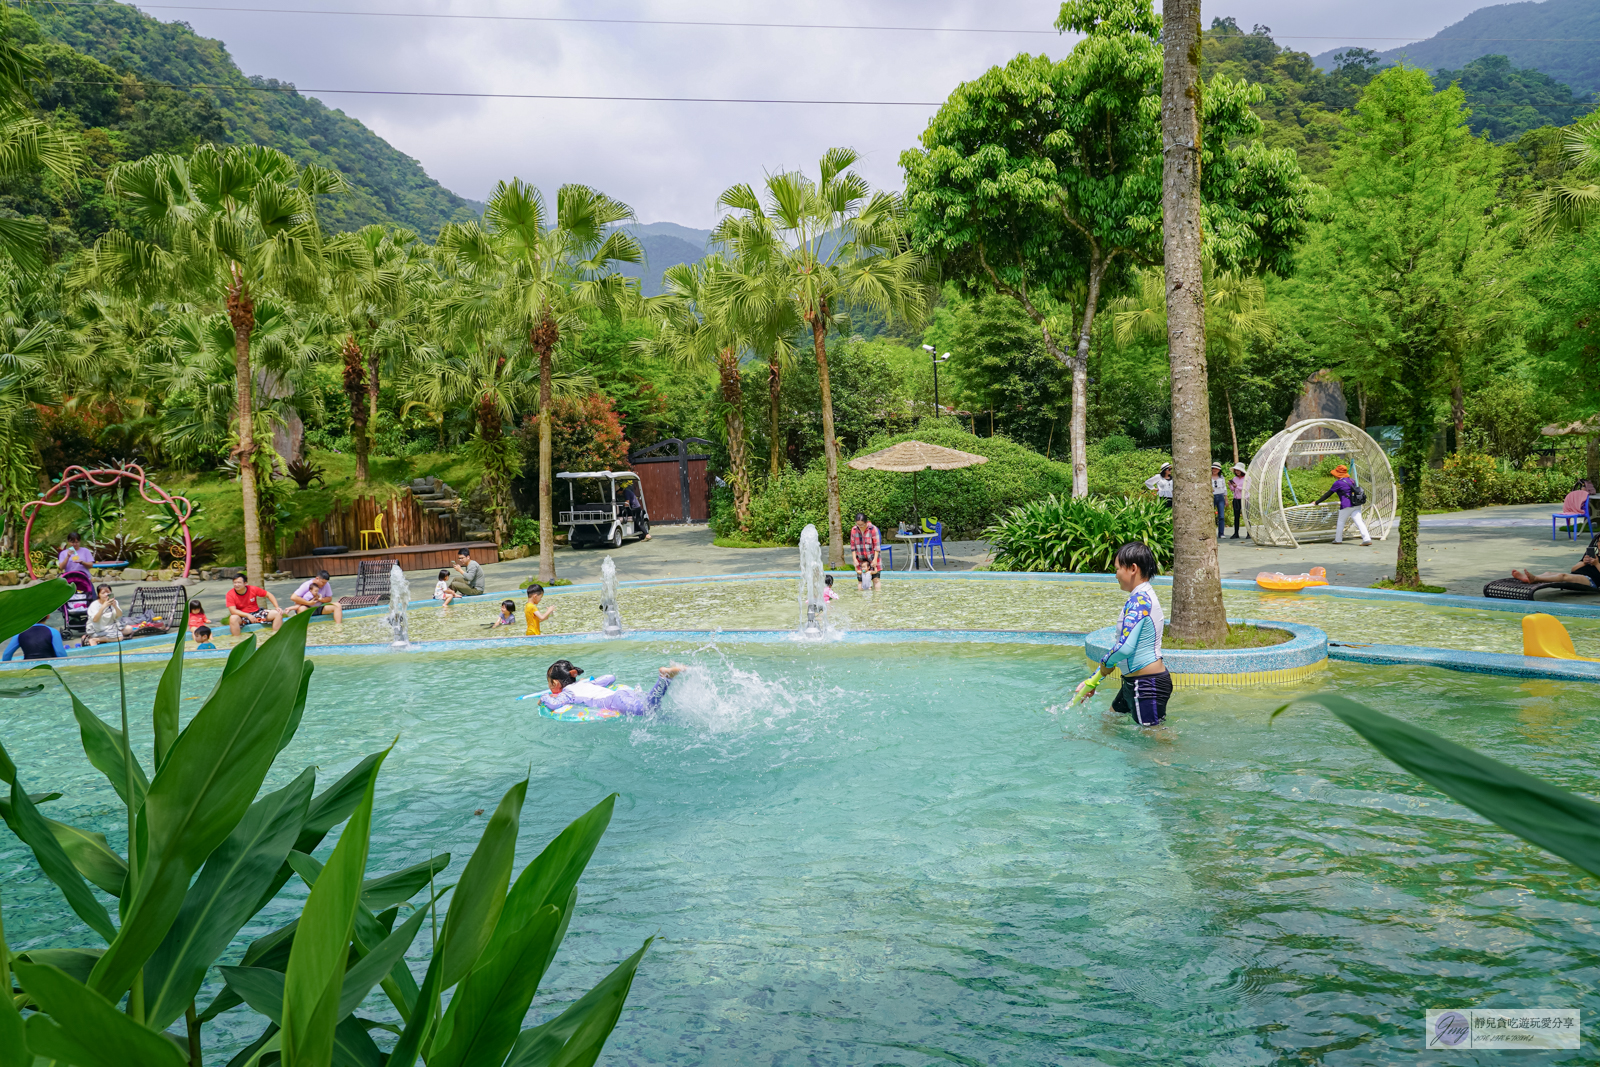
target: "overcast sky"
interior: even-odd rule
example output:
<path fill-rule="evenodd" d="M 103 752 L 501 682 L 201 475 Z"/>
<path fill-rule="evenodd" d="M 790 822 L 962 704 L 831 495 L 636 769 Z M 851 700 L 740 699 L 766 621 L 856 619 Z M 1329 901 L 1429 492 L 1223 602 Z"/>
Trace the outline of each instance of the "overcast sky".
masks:
<path fill-rule="evenodd" d="M 276 77 L 308 90 L 348 88 L 458 92 L 940 101 L 958 84 L 1024 50 L 1063 56 L 1072 42 L 1054 35 L 635 26 L 179 10 L 140 4 L 154 18 L 188 21 L 200 35 L 222 39 L 246 74 Z M 551 191 L 563 182 L 586 182 L 631 204 L 642 221 L 672 221 L 703 228 L 715 222 L 717 194 L 735 181 L 758 181 L 766 171 L 807 167 L 832 145 L 851 145 L 863 155 L 862 172 L 876 185 L 899 187 L 898 153 L 915 143 L 935 107 L 579 102 L 311 94 L 359 119 L 463 197 L 484 199 L 497 179 L 518 176 Z M 248 0 L 274 8 L 617 18 L 935 26 L 1049 30 L 1060 5 L 1036 0 L 673 0 Z M 1232 15 L 1244 29 L 1265 23 L 1282 43 L 1316 54 L 1338 46 L 1390 47 L 1429 36 L 1484 4 L 1479 0 L 1235 0 L 1206 7 L 1204 19 Z"/>

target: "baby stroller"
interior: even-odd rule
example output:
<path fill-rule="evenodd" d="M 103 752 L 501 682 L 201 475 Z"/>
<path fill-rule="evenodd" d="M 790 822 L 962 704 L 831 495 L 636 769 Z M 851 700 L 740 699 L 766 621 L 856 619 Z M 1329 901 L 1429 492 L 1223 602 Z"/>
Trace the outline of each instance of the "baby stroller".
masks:
<path fill-rule="evenodd" d="M 75 587 L 74 593 L 62 607 L 63 623 L 61 632 L 64 641 L 80 637 L 86 632 L 89 606 L 95 596 L 95 589 L 93 579 L 85 572 L 74 570 L 62 574 L 63 579 Z"/>

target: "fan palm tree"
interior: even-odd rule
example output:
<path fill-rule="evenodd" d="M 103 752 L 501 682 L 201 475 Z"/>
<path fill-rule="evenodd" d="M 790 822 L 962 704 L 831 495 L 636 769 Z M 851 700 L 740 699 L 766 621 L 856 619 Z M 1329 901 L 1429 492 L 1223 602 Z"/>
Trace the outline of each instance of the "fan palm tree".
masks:
<path fill-rule="evenodd" d="M 11 178 L 46 171 L 67 186 L 74 186 L 83 161 L 78 139 L 33 116 L 32 85 L 48 78 L 42 62 L 30 52 L 11 34 L 9 6 L 0 10 L 0 178 Z M 42 218 L 0 217 L 0 252 L 25 269 L 36 270 L 43 264 L 42 252 L 49 224 Z"/>
<path fill-rule="evenodd" d="M 568 184 L 558 190 L 553 217 L 538 190 L 516 179 L 499 183 L 489 198 L 482 227 L 474 223 L 444 227 L 437 246 L 449 263 L 449 273 L 468 284 L 453 286 L 439 304 L 443 316 L 465 322 L 504 322 L 525 338 L 537 361 L 539 426 L 540 581 L 554 580 L 554 515 L 552 493 L 552 446 L 550 413 L 557 346 L 584 326 L 580 310 L 592 308 L 611 315 L 637 299 L 637 282 L 614 273 L 614 264 L 640 262 L 643 251 L 630 235 L 613 227 L 634 217 L 631 208 L 587 186 Z"/>
<path fill-rule="evenodd" d="M 715 367 L 718 377 L 729 458 L 728 482 L 733 492 L 735 511 L 741 527 L 748 521 L 751 487 L 744 419 L 744 405 L 740 367 L 740 354 L 756 342 L 763 321 L 741 318 L 735 300 L 737 266 L 715 253 L 697 262 L 676 265 L 663 272 L 664 294 L 644 302 L 657 324 L 656 336 L 638 340 L 636 347 L 645 354 L 665 354 L 690 367 Z"/>
<path fill-rule="evenodd" d="M 1534 229 L 1547 233 L 1560 229 L 1580 229 L 1600 213 L 1600 114 L 1595 112 L 1565 130 L 1563 149 L 1569 169 L 1565 177 L 1530 197 L 1528 204 L 1529 219 Z"/>
<path fill-rule="evenodd" d="M 1271 339 L 1277 333 L 1266 299 L 1265 285 L 1259 276 L 1231 271 L 1215 272 L 1207 265 L 1204 271 L 1205 327 L 1208 366 L 1224 373 L 1237 367 L 1251 341 Z M 1167 335 L 1167 304 L 1164 272 L 1159 268 L 1138 271 L 1136 292 L 1115 302 L 1113 312 L 1113 337 L 1122 348 L 1139 339 L 1165 339 Z M 1224 385 L 1223 393 L 1228 416 L 1235 464 L 1240 458 L 1229 392 Z"/>
<path fill-rule="evenodd" d="M 844 558 L 838 483 L 838 455 L 825 340 L 843 304 L 870 307 L 890 316 L 919 322 L 926 308 L 925 260 L 910 249 L 905 237 L 903 204 L 897 194 L 874 190 L 850 169 L 859 156 L 851 149 L 833 148 L 821 158 L 817 180 L 796 171 L 768 175 L 761 195 L 746 183 L 728 188 L 718 200 L 729 212 L 713 232 L 713 240 L 750 263 L 768 262 L 781 271 L 783 284 L 777 289 L 778 302 L 788 302 L 811 336 L 819 374 L 828 499 L 830 564 L 838 567 Z M 759 317 L 767 301 L 757 288 L 745 292 L 746 313 Z"/>
<path fill-rule="evenodd" d="M 314 166 L 301 167 L 279 150 L 250 145 L 217 147 L 206 143 L 187 157 L 159 154 L 116 166 L 107 178 L 107 190 L 119 199 L 135 231 L 113 230 L 102 236 L 74 267 L 72 283 L 150 298 L 191 299 L 202 305 L 225 310 L 233 332 L 235 412 L 248 581 L 259 584 L 263 573 L 258 498 L 251 342 L 255 331 L 257 299 L 273 295 L 310 301 L 319 298 L 326 260 L 314 197 L 347 187 L 337 172 Z"/>
<path fill-rule="evenodd" d="M 426 261 L 426 249 L 414 231 L 388 228 L 376 224 L 330 238 L 327 246 L 334 311 L 347 333 L 342 347 L 345 390 L 350 399 L 352 437 L 355 445 L 357 479 L 364 482 L 368 479 L 371 429 L 378 415 L 381 358 L 386 354 L 403 354 L 417 343 L 414 333 L 424 301 L 419 298 L 433 277 Z"/>

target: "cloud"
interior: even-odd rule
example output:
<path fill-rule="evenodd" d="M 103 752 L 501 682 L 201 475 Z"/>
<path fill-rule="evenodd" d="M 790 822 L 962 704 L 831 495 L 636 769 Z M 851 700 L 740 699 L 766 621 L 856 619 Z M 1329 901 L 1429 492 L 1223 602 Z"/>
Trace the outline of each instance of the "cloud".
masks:
<path fill-rule="evenodd" d="M 307 90 L 349 88 L 463 92 L 940 101 L 958 84 L 1023 51 L 1063 56 L 1072 42 L 1059 36 L 643 26 L 185 11 L 181 15 L 199 34 L 222 39 L 244 72 L 288 80 Z M 915 143 L 935 107 L 642 103 L 310 94 L 358 119 L 423 165 L 434 178 L 463 196 L 482 200 L 497 180 L 518 176 L 550 191 L 564 182 L 588 183 L 631 204 L 643 221 L 670 220 L 697 227 L 712 225 L 719 191 L 737 181 L 756 181 L 766 172 L 814 165 L 831 145 L 850 145 L 864 155 L 859 169 L 875 186 L 900 186 L 899 152 Z M 328 0 L 330 8 L 418 12 L 699 20 L 1008 27 L 1049 30 L 1059 5 L 1002 0 L 981 6 L 946 0 L 822 0 L 802 5 L 763 0 L 538 0 Z M 1303 0 L 1287 13 L 1280 0 L 1247 0 L 1227 8 L 1244 28 L 1262 22 L 1280 33 L 1426 37 L 1480 5 L 1470 0 L 1414 0 L 1407 6 L 1379 0 Z M 1283 40 L 1313 54 L 1357 40 Z M 181 14 L 150 8 L 157 18 Z"/>

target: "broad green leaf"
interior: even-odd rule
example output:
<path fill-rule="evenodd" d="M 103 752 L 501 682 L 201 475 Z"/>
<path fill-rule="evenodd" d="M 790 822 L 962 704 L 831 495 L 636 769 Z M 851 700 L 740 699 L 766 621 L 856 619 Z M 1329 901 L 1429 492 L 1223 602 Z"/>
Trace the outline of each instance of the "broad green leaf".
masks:
<path fill-rule="evenodd" d="M 169 1039 L 139 1024 L 99 994 L 72 979 L 55 967 L 17 961 L 13 967 L 23 988 L 44 1012 L 30 1017 L 26 1023 L 27 1042 L 34 1054 L 81 1067 L 187 1067 L 186 1059 Z"/>
<path fill-rule="evenodd" d="M 362 887 L 362 903 L 374 912 L 381 911 L 393 905 L 405 902 L 428 886 L 433 877 L 447 868 L 451 858 L 448 852 L 393 873 L 368 879 Z"/>
<path fill-rule="evenodd" d="M 152 783 L 138 818 L 139 831 L 148 842 L 131 903 L 125 910 L 121 933 L 107 951 L 90 984 L 103 995 L 120 997 L 163 939 L 176 918 L 193 877 L 212 852 L 223 843 L 249 809 L 276 754 L 276 744 L 289 717 L 299 687 L 309 613 L 292 617 L 265 647 L 219 685 L 182 732 Z"/>
<path fill-rule="evenodd" d="M 7 823 L 20 839 L 30 847 L 45 874 L 61 891 L 74 912 L 108 943 L 117 936 L 117 931 L 104 907 L 94 895 L 61 845 L 45 819 L 40 815 L 22 786 L 20 776 L 12 773 Z"/>
<path fill-rule="evenodd" d="M 255 968 L 237 967 L 220 967 L 222 974 L 230 989 L 252 1008 L 272 1020 L 274 1029 L 270 1029 L 248 1050 L 244 1060 L 278 1049 L 283 1035 L 275 1029 L 280 1024 L 285 994 L 285 977 L 281 972 Z M 329 1061 L 337 1067 L 381 1067 L 382 1057 L 363 1024 L 353 1018 L 346 1018 L 335 1028 Z"/>
<path fill-rule="evenodd" d="M 163 1029 L 180 1017 L 199 989 L 210 966 L 254 913 L 253 905 L 275 877 L 301 828 L 315 783 L 315 770 L 309 767 L 290 784 L 256 802 L 219 848 L 210 856 L 185 897 L 177 919 L 145 967 L 146 1024 Z"/>
<path fill-rule="evenodd" d="M 36 685 L 16 687 L 0 688 L 0 698 L 11 699 L 18 699 L 36 696 L 43 692 L 45 686 L 41 683 Z"/>
<path fill-rule="evenodd" d="M 6 642 L 30 627 L 40 622 L 67 602 L 76 590 L 70 583 L 58 578 L 31 586 L 0 591 L 0 643 Z"/>
<path fill-rule="evenodd" d="M 391 1052 L 386 1067 L 414 1067 L 422 1050 L 432 1038 L 441 991 L 440 977 L 442 966 L 442 954 L 435 949 L 421 987 L 394 1048 Z"/>
<path fill-rule="evenodd" d="M 338 1016 L 341 1020 L 353 1013 L 365 999 L 374 987 L 386 977 L 397 964 L 403 966 L 404 956 L 429 914 L 428 908 L 417 908 L 412 916 L 396 930 L 373 947 L 353 966 L 349 967 L 345 975 L 339 1000 Z"/>
<path fill-rule="evenodd" d="M 309 854 L 319 846 L 323 838 L 332 828 L 351 816 L 361 801 L 387 752 L 387 750 L 368 755 L 330 787 L 314 798 L 307 815 L 305 826 L 295 846 L 296 851 Z"/>
<path fill-rule="evenodd" d="M 248 1046 L 235 1055 L 225 1067 L 254 1067 L 266 1054 L 278 1051 L 280 1028 L 274 1023 L 269 1023 L 260 1036 Z M 243 1003 L 236 998 L 235 1003 Z M 224 989 L 231 992 L 225 984 Z"/>
<path fill-rule="evenodd" d="M 1600 805 L 1594 802 L 1420 728 L 1330 693 L 1304 698 L 1323 705 L 1394 762 L 1506 830 L 1557 855 L 1592 874 L 1600 875 Z"/>
<path fill-rule="evenodd" d="M 476 1067 L 483 1064 L 501 1064 L 517 1039 L 562 925 L 561 910 L 549 905 L 535 914 L 524 927 L 508 935 L 494 952 L 468 975 L 452 997 L 427 1067 Z"/>
<path fill-rule="evenodd" d="M 455 985 L 476 965 L 495 928 L 505 904 L 518 833 L 520 812 L 526 795 L 528 780 L 524 779 L 507 791 L 490 820 L 452 895 L 438 951 L 442 956 L 440 982 L 441 991 Z"/>
<path fill-rule="evenodd" d="M 153 706 L 155 764 L 158 770 L 179 734 L 181 692 L 184 669 L 184 653 L 188 633 L 186 625 L 176 628 L 173 650 L 159 682 Z"/>
<path fill-rule="evenodd" d="M 620 965 L 600 983 L 557 1017 L 540 1026 L 522 1032 L 503 1067 L 592 1067 L 616 1024 L 640 962 L 652 942 L 652 938 L 646 941 L 638 952 Z"/>
<path fill-rule="evenodd" d="M 49 670 L 68 693 L 75 718 L 78 723 L 84 752 L 91 764 L 109 780 L 124 804 L 138 810 L 142 805 L 148 789 L 148 780 L 142 767 L 136 758 L 131 760 L 134 772 L 134 786 L 131 797 L 126 783 L 128 760 L 122 732 L 101 719 L 81 701 L 53 665 L 43 664 L 34 670 Z"/>
<path fill-rule="evenodd" d="M 95 964 L 103 953 L 103 949 L 48 948 L 29 950 L 14 957 L 25 962 L 55 967 L 77 982 L 85 983 Z"/>
<path fill-rule="evenodd" d="M 94 833 L 47 818 L 42 820 L 80 874 L 103 891 L 115 897 L 121 894 L 127 871 L 126 862 L 111 849 L 103 834 Z M 0 799 L 0 816 L 15 832 L 16 828 L 9 800 Z M 31 794 L 29 800 L 36 805 L 47 800 L 59 798 L 59 793 Z"/>
<path fill-rule="evenodd" d="M 617 794 L 611 794 L 570 824 L 523 870 L 508 894 L 502 924 L 513 930 L 522 927 L 534 913 L 547 906 L 563 907 L 592 856 L 612 817 Z"/>
<path fill-rule="evenodd" d="M 308 660 L 303 664 L 300 689 L 291 715 L 278 746 L 280 752 L 291 742 L 302 720 L 305 706 L 308 698 L 310 681 L 314 670 L 314 663 Z"/>
<path fill-rule="evenodd" d="M 6 983 L 5 995 L 0 996 L 0 1067 L 33 1067 L 34 1057 L 27 1047 L 23 1020 L 13 997 L 9 995 L 11 983 L 11 957 L 4 935 L 3 922 L 0 922 L 0 979 Z"/>
<path fill-rule="evenodd" d="M 370 826 L 376 780 L 372 775 L 362 800 L 346 825 L 329 860 L 316 878 L 301 914 L 286 972 L 281 1025 L 283 1029 L 283 1062 L 286 1067 L 327 1067 L 331 1063 L 340 996 L 370 842 Z"/>

